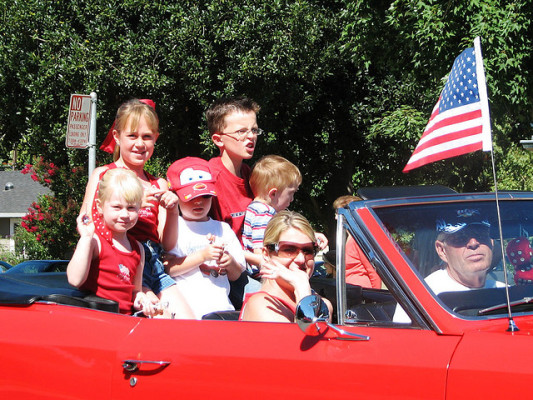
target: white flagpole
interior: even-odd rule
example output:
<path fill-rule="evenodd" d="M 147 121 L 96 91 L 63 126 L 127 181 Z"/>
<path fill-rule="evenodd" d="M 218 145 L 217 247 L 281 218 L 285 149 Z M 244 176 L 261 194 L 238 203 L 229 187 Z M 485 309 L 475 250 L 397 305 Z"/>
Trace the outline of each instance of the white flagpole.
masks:
<path fill-rule="evenodd" d="M 476 37 L 474 41 L 474 47 L 476 59 L 476 72 L 478 87 L 480 97 L 483 119 L 483 151 L 490 151 L 491 157 L 494 185 L 496 207 L 502 257 L 502 263 L 504 274 L 504 278 L 508 315 L 508 327 L 507 331 L 515 332 L 520 330 L 515 323 L 512 316 L 510 302 L 506 260 L 505 259 L 505 254 L 499 203 L 497 179 L 492 141 L 492 137 L 488 99 L 482 54 L 481 51 L 480 37 Z"/>

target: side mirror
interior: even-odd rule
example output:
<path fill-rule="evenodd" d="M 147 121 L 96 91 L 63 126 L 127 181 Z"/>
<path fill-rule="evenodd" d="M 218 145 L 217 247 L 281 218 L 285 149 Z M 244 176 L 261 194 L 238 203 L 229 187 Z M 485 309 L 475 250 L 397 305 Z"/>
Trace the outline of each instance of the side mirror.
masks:
<path fill-rule="evenodd" d="M 329 322 L 329 310 L 327 306 L 320 296 L 315 294 L 313 294 L 303 298 L 298 304 L 296 310 L 296 323 L 306 336 L 318 336 L 325 332 L 329 327 L 337 334 L 336 338 L 340 340 L 366 341 L 371 340 L 369 336 L 351 333 L 337 327 Z"/>
<path fill-rule="evenodd" d="M 301 330 L 307 335 L 312 336 L 317 336 L 326 330 L 329 319 L 329 311 L 327 306 L 320 296 L 313 294 L 303 298 L 298 304 L 296 310 L 296 321 Z"/>

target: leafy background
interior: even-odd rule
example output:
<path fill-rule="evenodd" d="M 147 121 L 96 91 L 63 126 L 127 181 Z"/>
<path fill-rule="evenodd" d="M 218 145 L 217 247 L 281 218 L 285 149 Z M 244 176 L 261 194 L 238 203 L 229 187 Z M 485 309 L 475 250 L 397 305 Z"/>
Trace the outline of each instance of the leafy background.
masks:
<path fill-rule="evenodd" d="M 493 187 L 490 158 L 481 152 L 428 165 L 407 174 L 401 173 L 423 130 L 455 57 L 478 36 L 482 37 L 500 189 L 533 189 L 531 154 L 521 148 L 518 140 L 532 137 L 532 36 L 533 0 L 512 1 L 360 0 L 349 1 L 215 0 L 196 1 L 84 0 L 0 0 L 0 160 L 6 168 L 53 163 L 70 182 L 55 199 L 69 215 L 47 238 L 75 236 L 73 201 L 80 205 L 87 177 L 64 173 L 87 165 L 87 151 L 65 149 L 66 125 L 70 93 L 98 94 L 97 128 L 98 144 L 103 140 L 119 105 L 130 98 L 152 98 L 157 104 L 162 134 L 149 168 L 163 177 L 168 164 L 183 156 L 211 157 L 217 153 L 210 143 L 203 114 L 211 102 L 222 95 L 248 95 L 262 106 L 258 122 L 265 131 L 252 162 L 266 154 L 277 153 L 297 164 L 305 178 L 291 208 L 302 212 L 327 234 L 333 225 L 332 201 L 338 196 L 355 192 L 359 187 L 432 183 L 445 184 L 461 192 L 489 190 Z M 45 245 L 46 256 L 60 257 L 72 249 L 70 241 L 59 248 Z M 109 155 L 97 150 L 97 165 L 109 162 Z M 25 242 L 26 249 L 37 235 L 35 231 Z"/>

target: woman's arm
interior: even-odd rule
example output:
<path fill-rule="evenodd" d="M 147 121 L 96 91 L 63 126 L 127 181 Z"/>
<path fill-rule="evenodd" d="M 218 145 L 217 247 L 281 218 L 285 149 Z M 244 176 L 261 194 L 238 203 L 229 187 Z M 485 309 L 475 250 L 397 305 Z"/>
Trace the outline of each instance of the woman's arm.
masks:
<path fill-rule="evenodd" d="M 306 272 L 301 270 L 295 263 L 291 263 L 287 268 L 278 261 L 271 259 L 263 263 L 260 274 L 262 278 L 269 279 L 280 279 L 288 283 L 294 290 L 295 302 L 296 304 L 303 298 L 311 294 L 311 289 L 309 281 L 309 277 Z"/>

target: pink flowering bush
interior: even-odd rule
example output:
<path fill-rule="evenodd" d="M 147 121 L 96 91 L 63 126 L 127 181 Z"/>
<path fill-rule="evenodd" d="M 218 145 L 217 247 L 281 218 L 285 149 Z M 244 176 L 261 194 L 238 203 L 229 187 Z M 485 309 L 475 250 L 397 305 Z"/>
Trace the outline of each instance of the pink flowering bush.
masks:
<path fill-rule="evenodd" d="M 28 210 L 27 214 L 22 218 L 21 226 L 25 231 L 20 230 L 16 235 L 17 252 L 24 252 L 29 258 L 68 258 L 72 252 L 77 242 L 76 225 L 76 220 L 83 198 L 86 181 L 86 173 L 82 167 L 58 167 L 54 163 L 45 161 L 41 156 L 33 165 L 27 164 L 21 172 L 25 174 L 31 174 L 31 178 L 52 190 L 54 194 L 41 196 L 38 201 L 34 202 Z"/>

